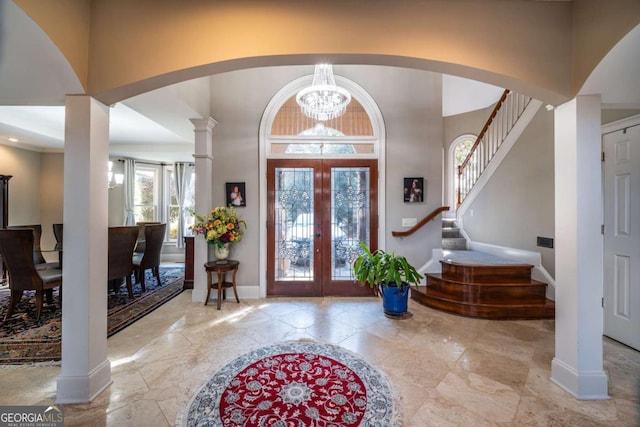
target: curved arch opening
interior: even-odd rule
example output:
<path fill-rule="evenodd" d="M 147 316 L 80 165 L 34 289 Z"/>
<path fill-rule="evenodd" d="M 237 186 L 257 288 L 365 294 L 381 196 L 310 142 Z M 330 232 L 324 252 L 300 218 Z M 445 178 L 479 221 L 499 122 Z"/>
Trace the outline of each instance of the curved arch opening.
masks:
<path fill-rule="evenodd" d="M 460 166 L 470 151 L 478 135 L 467 133 L 459 136 L 453 140 L 449 147 L 447 164 L 448 168 L 447 180 L 448 184 L 448 190 L 447 192 L 448 204 L 453 212 L 457 209 L 457 202 L 458 184 L 457 173 L 459 164 Z"/>

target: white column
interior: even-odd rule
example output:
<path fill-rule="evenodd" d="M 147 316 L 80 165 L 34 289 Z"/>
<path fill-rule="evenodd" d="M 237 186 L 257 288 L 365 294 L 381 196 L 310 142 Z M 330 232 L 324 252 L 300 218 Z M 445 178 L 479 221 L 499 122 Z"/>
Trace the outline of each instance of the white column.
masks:
<path fill-rule="evenodd" d="M 603 309 L 601 303 L 603 292 L 603 237 L 601 233 L 602 213 L 601 148 L 601 108 L 599 95 L 579 96 L 555 109 L 555 242 L 556 288 L 555 357 L 552 362 L 552 381 L 580 400 L 608 399 L 607 376 L 603 369 Z"/>
<path fill-rule="evenodd" d="M 107 358 L 107 253 L 108 201 L 107 175 L 109 120 L 109 109 L 88 95 L 66 96 L 66 105 L 64 163 L 64 225 L 62 337 L 62 369 L 57 381 L 57 403 L 80 403 L 90 401 L 111 383 L 110 363 Z"/>
<path fill-rule="evenodd" d="M 212 169 L 213 162 L 212 135 L 212 131 L 217 122 L 211 118 L 206 119 L 190 119 L 194 126 L 195 140 L 195 174 L 196 178 L 195 185 L 195 212 L 201 215 L 206 214 L 213 208 L 212 203 Z M 192 293 L 192 302 L 204 302 L 207 294 L 206 273 L 204 269 L 204 265 L 208 260 L 208 246 L 205 240 L 202 236 L 197 235 L 194 239 L 194 285 Z"/>

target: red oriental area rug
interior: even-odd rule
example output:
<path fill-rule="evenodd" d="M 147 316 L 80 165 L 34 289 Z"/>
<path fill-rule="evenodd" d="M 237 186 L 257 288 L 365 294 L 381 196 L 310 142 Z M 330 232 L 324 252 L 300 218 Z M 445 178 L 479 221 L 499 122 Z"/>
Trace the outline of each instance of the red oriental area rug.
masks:
<path fill-rule="evenodd" d="M 308 342 L 285 342 L 256 350 L 235 359 L 218 371 L 197 393 L 183 414 L 178 415 L 176 426 L 283 426 L 401 426 L 400 408 L 389 381 L 378 371 L 358 356 L 338 346 Z"/>

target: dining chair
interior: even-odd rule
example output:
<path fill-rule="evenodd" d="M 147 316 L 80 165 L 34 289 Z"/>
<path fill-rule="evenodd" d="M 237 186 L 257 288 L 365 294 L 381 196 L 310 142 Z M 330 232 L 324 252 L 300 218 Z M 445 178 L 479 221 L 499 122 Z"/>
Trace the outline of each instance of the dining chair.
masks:
<path fill-rule="evenodd" d="M 63 246 L 63 226 L 62 222 L 57 224 L 55 223 L 52 225 L 53 229 L 53 233 L 56 240 L 56 249 L 58 250 L 62 250 Z"/>
<path fill-rule="evenodd" d="M 25 290 L 35 290 L 36 303 L 36 319 L 39 320 L 43 305 L 44 295 L 48 290 L 47 303 L 53 303 L 50 299 L 51 292 L 54 288 L 59 287 L 59 294 L 60 304 L 62 304 L 62 270 L 53 268 L 38 270 L 34 261 L 34 234 L 31 228 L 24 228 L 20 229 L 8 229 L 0 230 L 0 252 L 7 268 L 9 279 L 9 287 L 11 295 L 10 303 L 4 320 L 10 319 L 15 307 L 22 297 Z"/>
<path fill-rule="evenodd" d="M 57 223 L 59 224 L 53 223 L 53 231 L 56 242 L 55 250 L 59 251 L 58 252 L 58 258 L 60 267 L 62 270 L 63 264 L 63 223 Z"/>
<path fill-rule="evenodd" d="M 139 253 L 144 253 L 145 249 L 145 225 L 154 225 L 161 224 L 161 222 L 137 222 L 136 224 L 138 227 L 138 237 L 134 252 Z"/>
<path fill-rule="evenodd" d="M 146 291 L 145 284 L 145 270 L 151 269 L 159 285 L 161 282 L 159 273 L 160 255 L 165 236 L 166 224 L 154 224 L 152 225 L 145 225 L 145 249 L 143 253 L 133 253 L 133 262 L 135 270 L 136 282 L 140 282 L 143 292 Z"/>
<path fill-rule="evenodd" d="M 60 262 L 47 262 L 43 255 L 41 245 L 42 228 L 41 224 L 32 224 L 28 225 L 20 225 L 10 226 L 6 229 L 31 229 L 33 234 L 33 258 L 36 269 L 40 270 L 43 269 L 48 269 L 50 268 L 59 269 L 61 266 Z"/>
<path fill-rule="evenodd" d="M 118 281 L 114 289 L 117 293 L 121 285 L 123 276 L 126 280 L 127 289 L 129 298 L 133 298 L 132 280 L 131 277 L 134 272 L 133 257 L 133 252 L 136 242 L 138 234 L 138 227 L 134 226 L 125 226 L 121 227 L 109 227 L 108 232 L 108 281 Z"/>

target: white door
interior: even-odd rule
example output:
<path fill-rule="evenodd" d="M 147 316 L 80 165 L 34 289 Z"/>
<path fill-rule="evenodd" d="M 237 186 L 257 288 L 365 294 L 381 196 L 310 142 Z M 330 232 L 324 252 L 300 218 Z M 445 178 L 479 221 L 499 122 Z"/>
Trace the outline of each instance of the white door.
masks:
<path fill-rule="evenodd" d="M 640 126 L 635 126 L 604 135 L 603 142 L 605 157 L 603 174 L 604 178 L 604 220 L 605 224 L 604 247 L 604 334 L 634 348 L 640 350 Z"/>

